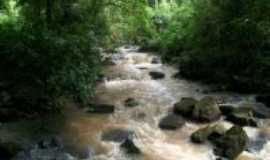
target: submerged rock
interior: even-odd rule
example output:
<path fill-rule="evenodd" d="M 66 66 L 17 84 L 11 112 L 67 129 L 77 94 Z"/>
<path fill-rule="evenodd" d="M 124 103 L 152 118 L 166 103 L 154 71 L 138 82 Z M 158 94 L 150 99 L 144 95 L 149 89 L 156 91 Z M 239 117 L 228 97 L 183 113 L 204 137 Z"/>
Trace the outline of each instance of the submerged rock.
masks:
<path fill-rule="evenodd" d="M 75 157 L 71 155 L 73 154 L 68 153 L 64 148 L 63 144 L 58 140 L 60 139 L 52 138 L 47 138 L 42 140 L 41 140 L 37 143 L 29 146 L 25 149 L 19 152 L 13 159 L 14 160 L 79 160 L 77 159 L 82 157 Z M 91 157 L 86 157 L 89 158 Z"/>
<path fill-rule="evenodd" d="M 257 125 L 256 121 L 253 117 L 253 112 L 252 108 L 248 107 L 241 107 L 237 108 L 234 108 L 232 112 L 226 116 L 226 120 L 227 120 L 235 124 L 242 126 L 251 126 L 256 127 Z"/>
<path fill-rule="evenodd" d="M 217 119 L 221 116 L 221 112 L 219 108 L 217 103 L 214 98 L 210 97 L 207 96 L 200 100 L 195 106 L 192 112 L 192 117 L 194 120 L 203 121 L 209 122 Z"/>
<path fill-rule="evenodd" d="M 184 119 L 182 117 L 175 115 L 169 115 L 161 119 L 160 124 L 159 122 L 159 127 L 162 129 L 171 130 L 175 130 L 182 127 L 185 123 Z"/>
<path fill-rule="evenodd" d="M 140 105 L 139 101 L 135 100 L 137 99 L 131 98 L 129 98 L 125 100 L 125 106 L 128 107 L 135 107 L 139 105 Z"/>
<path fill-rule="evenodd" d="M 259 102 L 263 103 L 268 107 L 270 108 L 270 95 L 261 95 L 256 97 L 256 101 Z"/>
<path fill-rule="evenodd" d="M 249 107 L 251 108 L 253 112 L 253 116 L 257 118 L 264 119 L 266 119 L 270 118 L 270 108 L 266 107 L 264 107 L 266 106 L 260 103 L 255 103 L 253 104 L 246 104 L 242 107 Z"/>
<path fill-rule="evenodd" d="M 247 151 L 253 153 L 257 153 L 261 151 L 264 147 L 265 143 L 266 145 L 268 141 L 268 138 L 260 135 L 260 136 L 257 137 L 253 139 L 250 139 L 248 143 Z"/>
<path fill-rule="evenodd" d="M 196 99 L 189 97 L 183 97 L 180 102 L 176 103 L 174 106 L 174 113 L 179 114 L 183 116 L 191 116 L 193 110 L 198 101 Z"/>
<path fill-rule="evenodd" d="M 140 154 L 141 152 L 139 148 L 135 145 L 132 139 L 129 138 L 127 139 L 121 144 L 121 148 L 122 148 L 124 149 L 126 153 L 131 154 Z"/>
<path fill-rule="evenodd" d="M 90 104 L 88 109 L 87 110 L 88 113 L 95 113 L 106 114 L 113 113 L 115 111 L 115 107 L 114 105 L 106 104 Z"/>
<path fill-rule="evenodd" d="M 149 72 L 149 74 L 150 75 L 152 79 L 157 80 L 157 79 L 161 79 L 165 78 L 165 74 L 161 72 L 156 71 L 153 71 Z"/>
<path fill-rule="evenodd" d="M 102 139 L 103 141 L 107 141 L 122 142 L 129 138 L 132 138 L 134 136 L 134 132 L 130 130 L 120 129 L 113 129 L 105 131 L 102 135 Z"/>
<path fill-rule="evenodd" d="M 160 58 L 154 57 L 151 62 L 153 64 L 160 64 L 161 62 Z"/>
<path fill-rule="evenodd" d="M 191 141 L 195 143 L 204 143 L 208 141 L 209 139 L 210 143 L 212 141 L 214 141 L 224 135 L 225 131 L 226 131 L 224 127 L 221 125 L 216 125 L 212 126 L 208 126 L 204 128 L 198 130 L 191 135 Z"/>
<path fill-rule="evenodd" d="M 251 126 L 255 127 L 257 126 L 256 119 L 254 118 L 267 119 L 265 118 L 270 118 L 270 109 L 266 107 L 262 104 L 258 103 L 248 103 L 244 104 L 239 105 L 241 106 L 225 105 L 220 105 L 220 109 L 222 112 L 222 114 L 227 118 L 225 119 L 235 124 L 242 126 Z"/>
<path fill-rule="evenodd" d="M 248 142 L 248 137 L 246 133 L 243 129 L 243 128 L 238 126 L 234 126 L 229 130 L 221 137 L 212 142 L 213 143 L 215 147 L 215 153 L 219 156 L 227 158 L 231 160 L 235 159 L 236 158 L 246 149 Z"/>

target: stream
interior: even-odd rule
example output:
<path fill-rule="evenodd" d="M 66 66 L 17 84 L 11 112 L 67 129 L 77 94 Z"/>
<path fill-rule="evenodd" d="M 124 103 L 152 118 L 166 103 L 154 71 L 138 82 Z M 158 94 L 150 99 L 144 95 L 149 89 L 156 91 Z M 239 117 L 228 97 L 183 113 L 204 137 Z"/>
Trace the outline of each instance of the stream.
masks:
<path fill-rule="evenodd" d="M 81 154 L 88 154 L 91 156 L 82 156 L 78 159 L 95 160 L 216 160 L 216 156 L 213 153 L 213 147 L 209 144 L 193 144 L 190 140 L 190 135 L 198 129 L 207 125 L 188 121 L 182 128 L 173 131 L 161 130 L 158 125 L 161 118 L 167 115 L 172 111 L 173 105 L 183 97 L 193 97 L 197 99 L 207 96 L 215 97 L 220 103 L 233 104 L 240 104 L 246 102 L 255 102 L 255 95 L 250 94 L 246 95 L 229 92 L 221 92 L 215 91 L 209 86 L 183 79 L 173 77 L 179 71 L 173 66 L 160 63 L 157 55 L 150 53 L 139 52 L 137 47 L 122 47 L 118 49 L 118 53 L 103 55 L 114 64 L 105 66 L 104 72 L 106 78 L 97 85 L 94 100 L 98 103 L 114 105 L 116 108 L 114 114 L 98 114 L 88 113 L 84 110 L 71 103 L 66 109 L 63 117 L 56 117 L 52 116 L 36 122 L 23 121 L 10 124 L 2 124 L 0 130 L 1 139 L 19 142 L 25 144 L 32 143 L 50 135 L 57 135 L 61 140 L 65 147 L 65 151 L 71 155 L 58 160 L 75 160 Z M 237 160 L 270 160 L 270 120 L 260 120 L 260 124 L 258 128 L 248 127 L 244 128 L 250 139 L 256 140 L 262 133 L 265 137 L 264 142 L 260 148 L 243 152 Z M 129 131 L 133 133 L 134 144 L 141 150 L 142 154 L 138 156 L 131 156 L 125 153 L 118 142 L 102 140 L 102 135 L 107 132 L 116 129 Z M 45 155 L 49 152 L 41 152 L 37 149 L 35 153 L 36 157 L 31 159 L 15 158 L 15 160 L 51 160 L 50 157 L 45 158 L 39 154 Z M 153 71 L 161 72 L 165 74 L 165 78 L 156 80 L 152 79 L 149 73 Z M 125 107 L 125 101 L 130 98 L 136 99 L 139 102 L 137 107 Z M 233 125 L 229 122 L 221 119 L 213 123 L 222 123 L 227 129 Z M 34 128 L 38 128 L 29 134 L 29 129 L 33 130 Z M 54 129 L 48 131 L 47 126 Z M 157 61 L 153 64 L 153 58 Z"/>

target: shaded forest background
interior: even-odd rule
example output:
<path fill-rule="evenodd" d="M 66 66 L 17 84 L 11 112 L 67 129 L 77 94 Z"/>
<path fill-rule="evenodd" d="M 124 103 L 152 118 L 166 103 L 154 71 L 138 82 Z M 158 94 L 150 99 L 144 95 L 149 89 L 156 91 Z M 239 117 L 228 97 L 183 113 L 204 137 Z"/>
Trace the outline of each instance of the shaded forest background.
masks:
<path fill-rule="evenodd" d="M 63 99 L 68 98 L 87 104 L 93 94 L 93 89 L 102 72 L 101 52 L 112 51 L 115 47 L 126 44 L 135 44 L 141 46 L 143 50 L 154 51 L 162 55 L 164 60 L 179 66 L 179 76 L 211 83 L 219 84 L 224 89 L 245 92 L 270 92 L 270 3 L 266 0 L 143 0 L 13 0 L 0 0 L 0 99 L 1 115 L 8 115 L 11 111 L 15 117 L 35 116 L 42 113 L 59 111 L 63 103 Z M 1 120 L 8 120 L 10 116 L 1 116 Z"/>

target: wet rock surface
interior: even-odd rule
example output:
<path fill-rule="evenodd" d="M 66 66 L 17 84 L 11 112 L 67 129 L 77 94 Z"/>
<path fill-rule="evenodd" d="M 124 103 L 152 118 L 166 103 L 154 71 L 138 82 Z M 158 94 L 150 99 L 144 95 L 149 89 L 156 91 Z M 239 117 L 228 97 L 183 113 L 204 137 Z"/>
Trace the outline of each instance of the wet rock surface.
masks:
<path fill-rule="evenodd" d="M 192 115 L 193 119 L 201 121 L 205 121 L 208 122 L 216 120 L 221 117 L 221 112 L 219 108 L 217 103 L 213 97 L 205 97 L 199 101 L 195 106 L 192 112 Z"/>
<path fill-rule="evenodd" d="M 180 116 L 175 115 L 171 114 L 172 115 L 169 115 L 161 119 L 160 123 L 159 121 L 159 126 L 161 129 L 168 130 L 175 130 L 182 127 L 185 123 L 185 120 Z"/>
<path fill-rule="evenodd" d="M 230 159 L 232 159 L 232 160 L 238 157 L 246 148 L 248 144 L 248 137 L 246 133 L 242 128 L 238 126 L 234 126 L 229 130 L 221 137 L 212 142 L 214 144 L 215 148 L 215 153 L 220 156 L 223 157 Z"/>
<path fill-rule="evenodd" d="M 226 116 L 226 120 L 227 120 L 235 124 L 242 126 L 248 126 L 257 127 L 257 124 L 255 119 L 254 119 L 252 110 L 253 109 L 244 107 L 242 108 L 238 108 L 234 109 L 232 113 L 231 113 Z"/>
<path fill-rule="evenodd" d="M 212 126 L 208 126 L 204 128 L 202 128 L 198 130 L 191 135 L 191 141 L 195 143 L 204 143 L 208 141 L 213 142 L 217 139 L 221 137 L 225 134 L 226 130 L 222 125 L 216 125 Z"/>
<path fill-rule="evenodd" d="M 157 57 L 154 57 L 151 62 L 153 64 L 160 64 L 161 63 L 161 59 Z"/>
<path fill-rule="evenodd" d="M 264 105 L 260 103 L 254 103 L 250 104 L 245 104 L 248 106 L 251 108 L 252 108 L 253 114 L 254 117 L 262 119 L 269 119 L 270 117 L 270 108 L 269 108 Z"/>
<path fill-rule="evenodd" d="M 174 105 L 174 113 L 182 115 L 192 120 L 200 122 L 210 122 L 216 120 L 221 117 L 221 112 L 217 103 L 214 98 L 207 96 L 198 101 L 193 98 L 182 98 L 182 100 Z"/>
<path fill-rule="evenodd" d="M 175 114 L 179 114 L 186 117 L 191 116 L 193 110 L 195 106 L 198 102 L 196 99 L 189 97 L 186 97 L 182 98 L 180 102 L 179 102 L 174 105 L 174 109 L 173 109 Z"/>
<path fill-rule="evenodd" d="M 126 153 L 129 154 L 139 154 L 141 153 L 140 149 L 136 146 L 132 139 L 129 138 L 127 139 L 121 144 L 121 148 L 123 148 Z"/>
<path fill-rule="evenodd" d="M 38 142 L 35 144 L 31 145 L 17 154 L 13 159 L 14 160 L 79 160 L 77 159 L 82 157 L 75 157 L 71 154 L 66 151 L 64 145 L 63 145 L 58 138 L 54 137 L 50 138 L 47 138 Z M 89 158 L 91 157 L 86 157 Z"/>
<path fill-rule="evenodd" d="M 161 72 L 156 71 L 153 71 L 149 72 L 149 74 L 153 80 L 165 79 L 163 78 L 165 78 L 165 74 Z"/>
<path fill-rule="evenodd" d="M 215 126 L 210 126 L 200 129 L 192 134 L 191 137 L 192 142 L 197 143 L 201 143 L 210 142 L 214 147 L 215 154 L 221 157 L 227 158 L 231 160 L 235 159 L 236 158 L 245 150 L 248 145 L 249 140 L 247 135 L 245 131 L 241 127 L 237 126 L 234 126 L 230 129 L 226 131 L 226 130 L 223 126 L 219 125 L 213 125 Z"/>
<path fill-rule="evenodd" d="M 223 128 L 215 127 L 215 124 L 220 122 L 227 129 L 233 124 L 223 119 L 235 112 L 234 107 L 237 108 L 244 102 L 249 103 L 254 103 L 254 95 L 246 95 L 235 93 L 226 93 L 214 88 L 187 80 L 182 78 L 176 79 L 172 77 L 178 70 L 171 66 L 162 64 L 153 58 L 158 56 L 146 53 L 138 53 L 136 49 L 129 46 L 119 49 L 116 54 L 106 55 L 108 63 L 104 69 L 104 74 L 97 81 L 97 88 L 92 103 L 99 103 L 96 105 L 90 105 L 90 114 L 86 114 L 86 109 L 71 108 L 63 118 L 64 123 L 56 129 L 66 138 L 64 143 L 49 140 L 39 141 L 28 147 L 25 147 L 16 155 L 21 157 L 15 160 L 79 160 L 83 159 L 92 160 L 199 160 L 213 160 L 216 158 L 213 152 L 214 147 L 216 155 L 226 159 L 231 159 L 241 153 L 240 157 L 244 160 L 247 154 L 252 158 L 247 160 L 264 160 L 270 156 L 268 152 L 269 150 L 268 120 L 265 108 L 257 108 L 253 109 L 251 114 L 247 114 L 249 118 L 253 119 L 261 125 L 256 128 L 252 127 L 244 127 L 249 136 L 250 136 L 247 147 L 243 147 L 247 142 L 242 129 L 233 129 L 237 131 L 231 133 Z M 11 132 L 5 137 L 23 137 L 28 134 L 14 135 L 14 128 L 4 132 L 0 123 L 0 133 L 5 135 Z M 138 99 L 140 103 L 139 107 L 130 108 L 126 108 L 125 101 L 131 97 L 136 101 L 130 100 L 131 104 L 135 104 Z M 149 79 L 149 72 L 159 71 L 160 72 L 157 76 L 157 80 Z M 257 136 L 253 131 L 259 132 L 262 126 L 266 128 L 264 132 L 265 137 Z M 211 96 L 214 101 L 210 100 L 201 103 L 202 99 Z M 41 123 L 45 126 L 50 123 L 55 123 L 56 121 Z M 184 117 L 185 125 L 178 117 Z M 161 125 L 167 130 L 157 128 Z M 174 113 L 178 118 L 169 116 Z M 3 95 L 4 99 L 8 99 L 4 93 Z M 47 134 L 47 129 L 41 132 Z M 219 110 L 215 107 L 219 105 Z M 190 143 L 195 141 L 195 145 Z M 241 152 L 245 148 L 246 152 Z M 221 113 L 224 117 L 220 118 Z M 232 105 L 226 107 L 223 105 Z"/>
<path fill-rule="evenodd" d="M 115 106 L 114 105 L 106 104 L 90 104 L 88 109 L 87 110 L 88 113 L 94 113 L 103 114 L 107 114 L 114 113 L 115 109 Z"/>
<path fill-rule="evenodd" d="M 128 130 L 117 128 L 118 129 L 113 129 L 105 131 L 102 135 L 102 140 L 105 141 L 121 142 L 125 141 L 126 139 L 133 138 L 134 134 L 134 132 L 130 130 Z"/>

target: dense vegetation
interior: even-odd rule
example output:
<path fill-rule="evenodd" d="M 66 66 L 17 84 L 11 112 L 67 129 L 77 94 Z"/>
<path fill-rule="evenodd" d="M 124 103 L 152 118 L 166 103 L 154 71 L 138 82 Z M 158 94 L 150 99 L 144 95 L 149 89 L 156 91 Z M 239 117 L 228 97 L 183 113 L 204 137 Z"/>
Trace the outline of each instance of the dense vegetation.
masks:
<path fill-rule="evenodd" d="M 1 112 L 7 112 L 18 109 L 23 112 L 17 115 L 31 115 L 45 111 L 55 111 L 61 104 L 62 97 L 69 97 L 80 102 L 87 103 L 93 92 L 93 88 L 101 70 L 100 48 L 112 49 L 117 46 L 129 43 L 141 45 L 144 49 L 158 51 L 165 60 L 178 64 L 180 68 L 180 75 L 189 78 L 222 84 L 226 88 L 242 91 L 269 91 L 270 70 L 270 3 L 266 0 L 174 0 L 46 0 L 0 0 L 0 7 L 0 90 L 0 101 Z"/>
<path fill-rule="evenodd" d="M 0 54 L 1 92 L 1 96 L 2 100 L 1 107 L 9 110 L 1 112 L 8 112 L 13 109 L 23 111 L 17 116 L 35 115 L 41 112 L 54 111 L 61 105 L 61 97 L 65 96 L 84 102 L 92 95 L 94 83 L 100 70 L 99 42 L 106 32 L 106 25 L 102 17 L 102 5 L 95 1 L 79 1 L 67 0 L 63 1 L 47 0 L 41 1 L 22 0 L 18 1 L 3 1 L 2 8 L 0 27 L 0 44 L 1 50 Z M 2 117 L 4 120 L 8 117 Z"/>
<path fill-rule="evenodd" d="M 240 91 L 257 91 L 262 92 L 269 91 L 270 70 L 270 20 L 270 4 L 263 0 L 241 0 L 237 1 L 231 0 L 226 1 L 220 0 L 202 0 L 172 1 L 165 0 L 161 1 L 151 1 L 154 5 L 147 5 L 142 19 L 145 19 L 146 23 L 136 25 L 141 27 L 132 35 L 137 35 L 134 41 L 144 47 L 144 49 L 156 50 L 162 54 L 164 59 L 178 64 L 180 68 L 180 75 L 185 77 L 208 82 L 213 82 L 221 84 L 224 89 Z M 144 36 L 140 36 L 142 32 Z"/>

